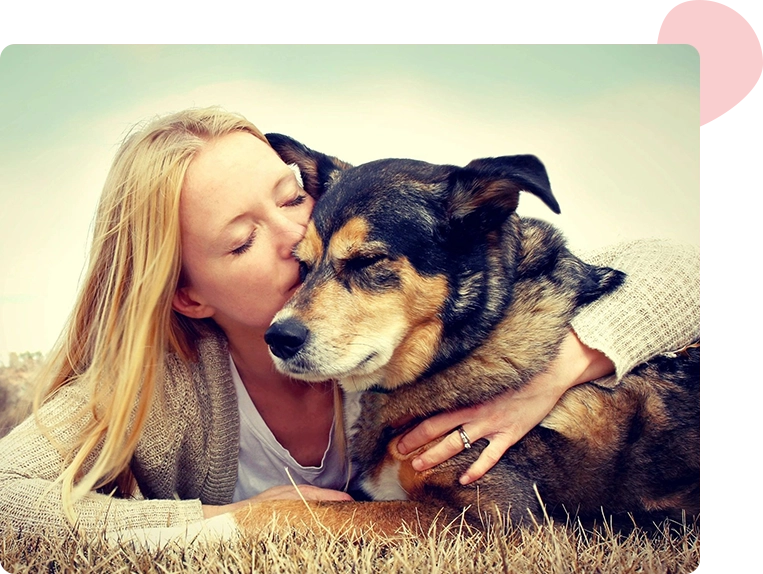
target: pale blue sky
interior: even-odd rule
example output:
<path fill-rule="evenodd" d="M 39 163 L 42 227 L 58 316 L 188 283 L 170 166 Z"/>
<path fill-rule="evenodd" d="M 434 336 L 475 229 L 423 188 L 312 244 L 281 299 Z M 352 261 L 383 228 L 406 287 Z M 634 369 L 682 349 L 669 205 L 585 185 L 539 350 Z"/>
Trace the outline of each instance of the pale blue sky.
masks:
<path fill-rule="evenodd" d="M 520 212 L 549 219 L 565 229 L 573 245 L 586 248 L 631 238 L 658 236 L 691 243 L 699 243 L 699 66 L 696 51 L 684 46 L 15 46 L 7 47 L 0 56 L 0 332 L 0 362 L 8 351 L 48 351 L 71 309 L 85 259 L 92 216 L 111 159 L 121 138 L 133 124 L 157 114 L 192 106 L 220 105 L 244 114 L 263 130 L 288 133 L 312 147 L 356 163 L 387 156 L 410 157 L 440 163 L 464 164 L 477 157 L 533 152 L 545 162 L 563 215 L 555 216 L 530 195 L 520 202 Z"/>

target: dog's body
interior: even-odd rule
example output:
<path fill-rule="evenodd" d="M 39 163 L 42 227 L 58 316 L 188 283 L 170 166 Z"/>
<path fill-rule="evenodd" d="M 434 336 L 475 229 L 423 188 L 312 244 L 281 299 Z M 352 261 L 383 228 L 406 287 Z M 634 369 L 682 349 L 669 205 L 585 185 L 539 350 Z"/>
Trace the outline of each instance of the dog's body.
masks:
<path fill-rule="evenodd" d="M 267 137 L 284 161 L 299 165 L 307 192 L 320 197 L 305 237 L 295 251 L 303 266 L 304 284 L 276 318 L 266 336 L 280 371 L 305 380 L 337 379 L 347 391 L 364 391 L 362 412 L 351 439 L 352 461 L 360 467 L 362 488 L 374 500 L 412 500 L 435 507 L 468 508 L 469 517 L 477 524 L 480 511 L 509 512 L 513 521 L 542 516 L 539 496 L 549 513 L 589 520 L 632 515 L 639 523 L 699 514 L 699 345 L 687 349 L 673 358 L 659 357 L 632 370 L 612 391 L 588 383 L 568 391 L 544 421 L 511 449 L 485 477 L 465 487 L 457 481 L 486 445 L 484 440 L 435 468 L 417 474 L 409 464 L 417 452 L 402 457 L 396 449 L 397 440 L 412 424 L 437 413 L 482 403 L 509 389 L 519 389 L 554 360 L 576 310 L 617 288 L 625 278 L 619 271 L 588 265 L 569 252 L 560 233 L 546 222 L 520 218 L 515 212 L 520 190 L 532 192 L 558 213 L 543 165 L 531 155 L 478 160 L 463 168 L 403 160 L 384 160 L 354 167 L 313 151 L 284 136 L 272 134 Z"/>

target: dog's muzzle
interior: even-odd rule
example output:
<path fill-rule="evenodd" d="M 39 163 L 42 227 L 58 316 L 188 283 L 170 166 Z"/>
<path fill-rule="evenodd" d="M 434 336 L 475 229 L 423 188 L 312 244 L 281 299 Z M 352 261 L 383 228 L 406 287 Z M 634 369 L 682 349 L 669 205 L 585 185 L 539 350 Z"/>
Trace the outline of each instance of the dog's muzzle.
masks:
<path fill-rule="evenodd" d="M 293 357 L 303 346 L 307 339 L 309 332 L 302 322 L 293 318 L 289 318 L 272 324 L 266 332 L 264 338 L 272 353 L 281 360 L 287 360 Z"/>

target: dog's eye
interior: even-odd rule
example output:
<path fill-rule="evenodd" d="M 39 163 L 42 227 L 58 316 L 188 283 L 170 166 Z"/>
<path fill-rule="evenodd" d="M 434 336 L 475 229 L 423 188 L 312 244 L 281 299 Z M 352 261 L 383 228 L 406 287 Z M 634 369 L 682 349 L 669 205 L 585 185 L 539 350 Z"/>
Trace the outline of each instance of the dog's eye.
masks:
<path fill-rule="evenodd" d="M 375 254 L 377 255 L 364 256 L 356 257 L 351 259 L 346 262 L 346 266 L 353 270 L 361 270 L 370 267 L 375 264 L 384 260 L 388 258 L 382 254 Z"/>
<path fill-rule="evenodd" d="M 339 273 L 348 288 L 353 285 L 372 290 L 382 290 L 398 286 L 400 279 L 391 263 L 391 258 L 383 254 L 361 255 L 343 262 L 343 271 Z"/>
<path fill-rule="evenodd" d="M 310 267 L 305 262 L 301 261 L 299 261 L 299 278 L 300 282 L 304 282 L 305 279 L 307 275 L 310 271 Z"/>

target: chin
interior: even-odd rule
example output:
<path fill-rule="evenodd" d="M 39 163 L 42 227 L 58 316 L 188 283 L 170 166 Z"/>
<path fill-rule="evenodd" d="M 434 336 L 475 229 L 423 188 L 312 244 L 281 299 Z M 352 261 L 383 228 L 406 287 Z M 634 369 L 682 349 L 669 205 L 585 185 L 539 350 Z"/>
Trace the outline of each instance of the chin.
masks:
<path fill-rule="evenodd" d="M 378 384 L 383 380 L 384 365 L 371 364 L 366 358 L 349 369 L 325 368 L 307 361 L 301 360 L 297 357 L 284 361 L 270 352 L 271 359 L 279 372 L 295 379 L 310 382 L 319 382 L 329 380 L 336 380 L 346 391 L 362 391 Z"/>

